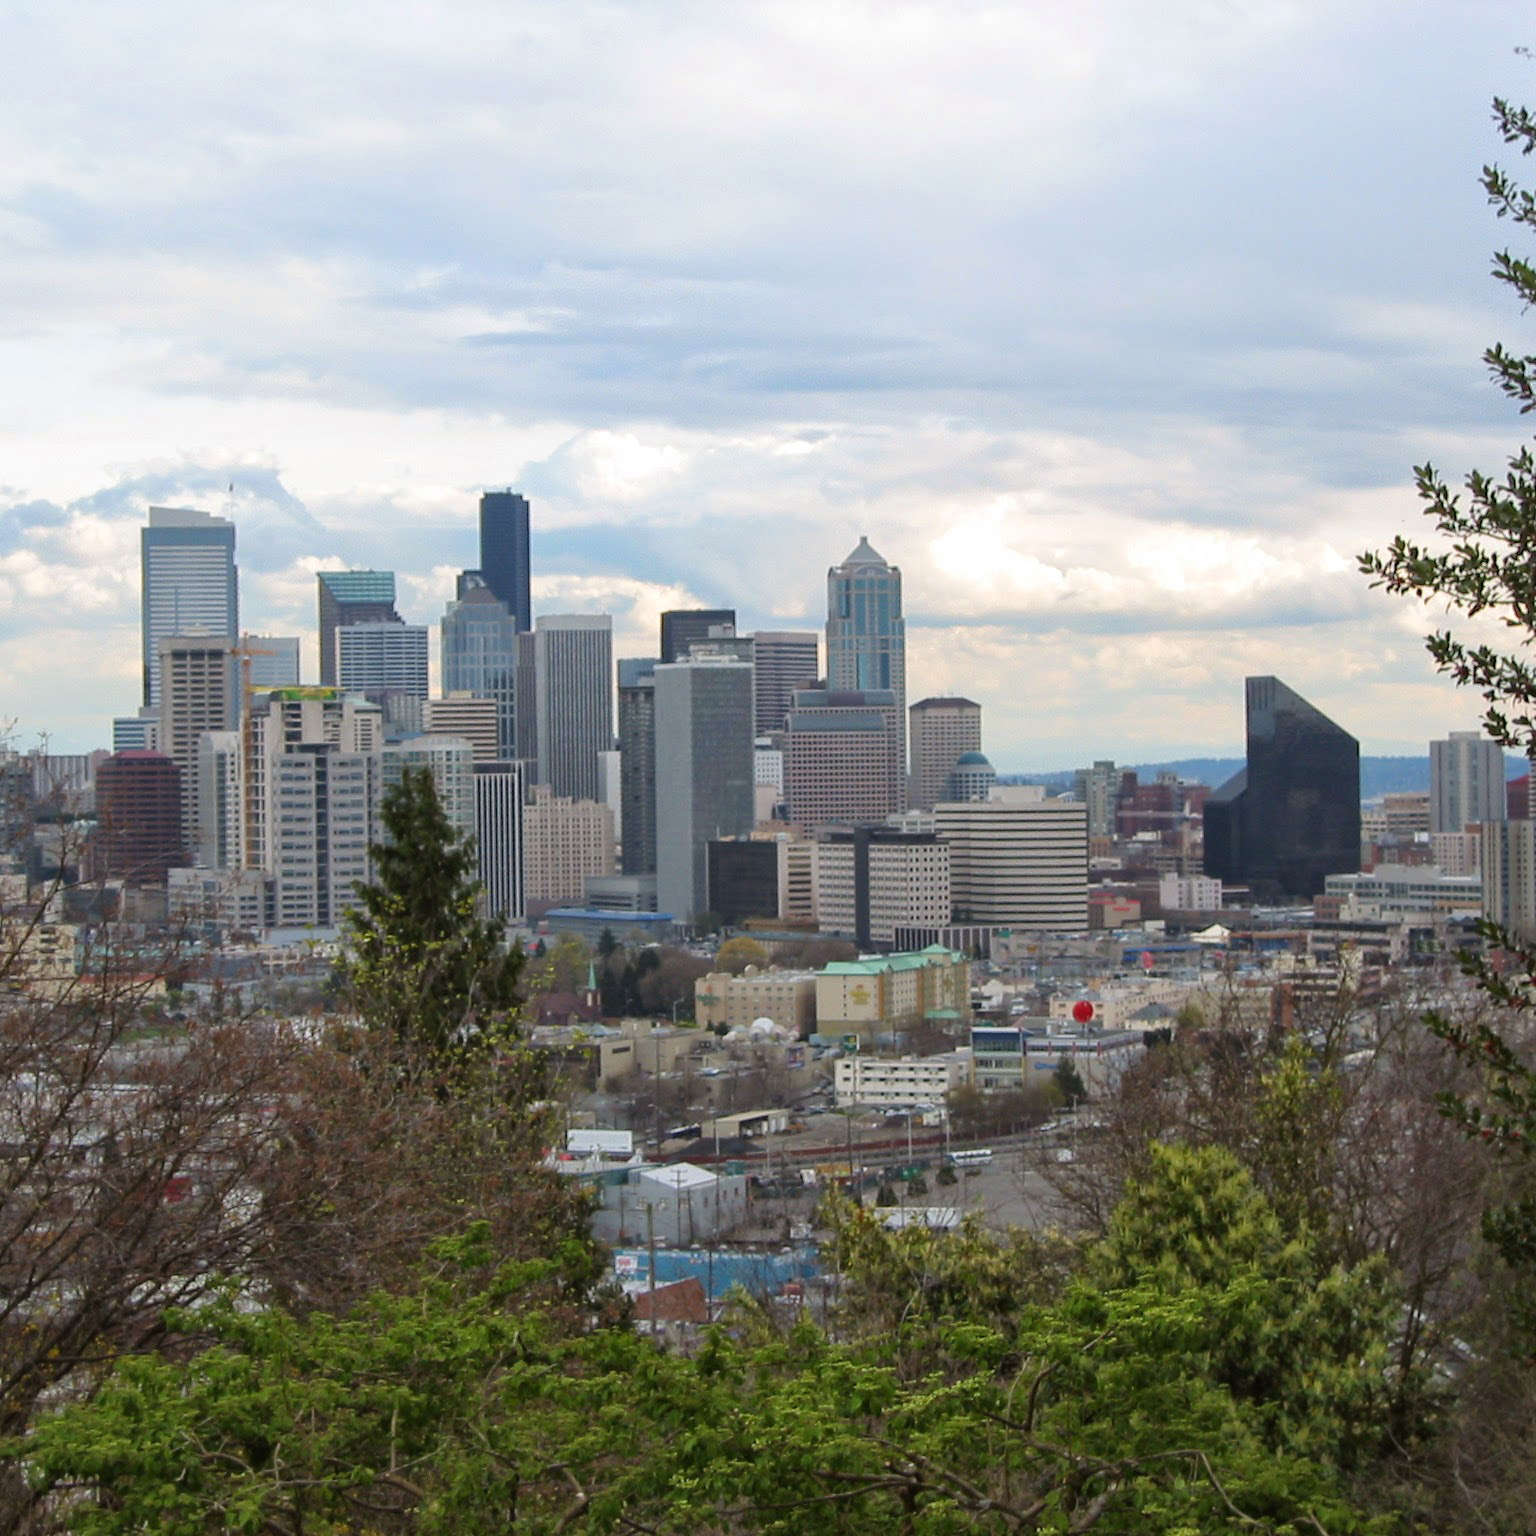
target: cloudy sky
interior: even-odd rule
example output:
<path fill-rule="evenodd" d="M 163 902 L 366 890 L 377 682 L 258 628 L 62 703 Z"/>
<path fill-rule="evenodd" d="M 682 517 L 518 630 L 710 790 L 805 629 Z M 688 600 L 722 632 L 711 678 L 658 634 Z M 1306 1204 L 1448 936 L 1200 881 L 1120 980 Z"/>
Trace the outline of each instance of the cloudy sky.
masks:
<path fill-rule="evenodd" d="M 246 627 L 305 636 L 313 676 L 314 570 L 354 564 L 397 568 L 407 618 L 434 622 L 474 549 L 477 492 L 510 484 L 534 500 L 535 611 L 613 611 L 620 654 L 651 654 L 661 608 L 735 605 L 745 627 L 817 627 L 825 617 L 825 572 L 864 534 L 905 573 L 910 695 L 962 691 L 983 702 L 987 749 L 1002 770 L 1240 750 L 1243 675 L 1274 671 L 1379 752 L 1420 752 L 1427 737 L 1476 723 L 1475 703 L 1435 680 L 1419 639 L 1427 616 L 1367 590 L 1352 555 L 1419 521 L 1410 466 L 1495 467 L 1520 428 L 1483 376 L 1481 348 L 1529 327 L 1485 273 L 1502 237 L 1476 182 L 1480 164 L 1499 155 L 1489 98 L 1536 100 L 1530 9 L 1511 0 L 924 0 L 589 4 L 459 0 L 195 7 L 164 0 L 10 0 L 0 40 L 0 718 L 67 751 L 99 745 L 138 702 L 138 531 L 150 502 L 193 505 L 237 518 Z"/>

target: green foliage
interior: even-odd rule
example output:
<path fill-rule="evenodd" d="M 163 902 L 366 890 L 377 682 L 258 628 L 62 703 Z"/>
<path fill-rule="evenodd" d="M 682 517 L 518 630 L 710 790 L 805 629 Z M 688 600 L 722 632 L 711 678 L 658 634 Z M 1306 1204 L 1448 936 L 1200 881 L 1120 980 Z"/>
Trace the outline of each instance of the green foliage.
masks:
<path fill-rule="evenodd" d="M 1064 1053 L 1059 1058 L 1053 1074 L 1055 1087 L 1063 1103 L 1070 1105 L 1080 1104 L 1088 1098 L 1087 1088 L 1071 1057 Z"/>
<path fill-rule="evenodd" d="M 770 962 L 769 949 L 758 940 L 746 935 L 736 935 L 722 943 L 716 953 L 714 963 L 716 969 L 739 975 L 750 965 L 762 970 L 768 968 Z"/>
<path fill-rule="evenodd" d="M 67 1520 L 82 1536 L 208 1536 L 212 1531 L 455 1534 L 651 1531 L 806 1536 L 1097 1531 L 1116 1536 L 1227 1532 L 1387 1532 L 1349 1503 L 1347 1469 L 1374 1453 L 1386 1296 L 1373 1275 L 1323 1272 L 1228 1157 L 1180 1150 L 1160 1153 L 1152 1175 L 1132 1192 L 1110 1239 L 1063 1293 L 1057 1258 L 1027 1238 L 885 1230 L 861 1211 L 833 1211 L 846 1291 L 837 1340 L 806 1322 L 782 1330 L 761 1310 L 756 1325 L 710 1334 L 692 1357 L 664 1353 L 611 1319 L 583 1322 L 553 1301 L 557 1265 L 490 1266 L 482 1232 L 438 1249 L 437 1268 L 411 1296 L 375 1296 L 346 1319 L 220 1308 L 178 1321 L 215 1341 L 188 1362 L 133 1358 L 118 1365 L 94 1403 L 65 1409 L 8 1452 L 38 1485 L 72 1489 Z M 1172 1224 L 1183 1222 L 1194 1240 L 1185 1252 Z"/>
<path fill-rule="evenodd" d="M 358 887 L 361 908 L 349 914 L 346 977 L 355 1006 L 368 1024 L 384 1030 L 438 1068 L 481 1055 L 511 1038 L 522 956 L 505 945 L 500 925 L 480 917 L 473 845 L 459 837 L 443 812 L 430 771 L 409 768 L 384 796 L 381 816 L 386 838 L 371 848 L 376 873 L 374 881 Z"/>

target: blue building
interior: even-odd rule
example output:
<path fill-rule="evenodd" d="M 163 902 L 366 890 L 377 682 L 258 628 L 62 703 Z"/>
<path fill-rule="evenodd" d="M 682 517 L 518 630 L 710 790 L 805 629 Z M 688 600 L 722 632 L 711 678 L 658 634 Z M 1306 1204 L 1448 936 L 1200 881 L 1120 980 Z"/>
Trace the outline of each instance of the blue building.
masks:
<path fill-rule="evenodd" d="M 842 564 L 828 569 L 827 686 L 836 692 L 888 690 L 895 696 L 902 737 L 901 768 L 905 774 L 905 639 L 900 568 L 889 565 L 870 545 L 866 536 L 861 536 L 859 543 Z"/>
<path fill-rule="evenodd" d="M 493 595 L 506 606 L 520 632 L 532 629 L 530 585 L 530 507 L 526 497 L 508 490 L 482 494 L 479 507 L 480 547 L 480 576 Z"/>
<path fill-rule="evenodd" d="M 466 692 L 477 698 L 490 698 L 497 701 L 499 758 L 510 762 L 520 756 L 516 739 L 516 701 L 517 623 L 505 602 L 497 598 L 480 576 L 467 572 L 459 600 L 449 603 L 441 624 L 441 672 L 443 693 Z"/>

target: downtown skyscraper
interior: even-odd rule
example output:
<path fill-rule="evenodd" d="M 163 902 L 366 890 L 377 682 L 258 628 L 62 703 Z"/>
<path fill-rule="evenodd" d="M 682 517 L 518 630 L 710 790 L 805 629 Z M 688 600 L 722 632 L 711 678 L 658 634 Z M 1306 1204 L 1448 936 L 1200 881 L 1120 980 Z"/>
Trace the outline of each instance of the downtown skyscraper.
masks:
<path fill-rule="evenodd" d="M 905 637 L 900 569 L 889 564 L 863 537 L 842 564 L 829 569 L 826 637 L 827 687 L 832 693 L 888 691 L 894 696 L 901 736 L 901 772 L 905 774 L 906 750 Z"/>
<path fill-rule="evenodd" d="M 515 622 L 518 631 L 525 632 L 532 630 L 530 576 L 530 505 L 524 496 L 509 490 L 482 493 L 479 506 L 480 553 L 480 578 L 495 597 L 505 605 Z"/>
<path fill-rule="evenodd" d="M 235 526 L 230 520 L 193 509 L 150 507 L 148 526 L 141 530 L 141 646 L 144 705 L 157 706 L 160 701 L 160 645 L 169 638 L 193 635 L 223 637 L 233 644 L 239 635 L 238 578 L 235 562 Z"/>

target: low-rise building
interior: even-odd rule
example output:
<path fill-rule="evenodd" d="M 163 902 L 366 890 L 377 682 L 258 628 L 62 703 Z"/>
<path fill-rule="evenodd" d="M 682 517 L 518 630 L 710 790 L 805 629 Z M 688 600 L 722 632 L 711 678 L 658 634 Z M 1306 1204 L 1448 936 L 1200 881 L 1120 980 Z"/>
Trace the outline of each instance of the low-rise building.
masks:
<path fill-rule="evenodd" d="M 878 1057 L 859 1052 L 838 1060 L 835 1065 L 836 1104 L 840 1107 L 863 1105 L 887 1107 L 899 1105 L 943 1104 L 949 1092 L 972 1081 L 972 1059 L 970 1050 L 958 1050 L 928 1057 Z"/>
<path fill-rule="evenodd" d="M 800 1037 L 816 1031 L 817 971 L 765 971 L 750 967 L 740 976 L 718 971 L 700 978 L 695 984 L 695 1020 L 704 1028 L 745 1028 L 763 1017 Z"/>
<path fill-rule="evenodd" d="M 990 1091 L 1014 1090 L 1052 1076 L 1064 1059 L 1071 1063 L 1091 1095 L 1115 1092 L 1125 1071 L 1141 1057 L 1146 1047 L 1140 1031 L 1108 1029 L 1089 1029 L 1067 1032 L 1027 1025 L 978 1025 L 970 1031 L 976 1087 Z"/>
<path fill-rule="evenodd" d="M 935 945 L 923 950 L 828 964 L 816 978 L 817 1030 L 822 1035 L 857 1034 L 864 1038 L 908 1028 L 925 1021 L 964 1024 L 970 1019 L 970 963 L 962 953 Z"/>

